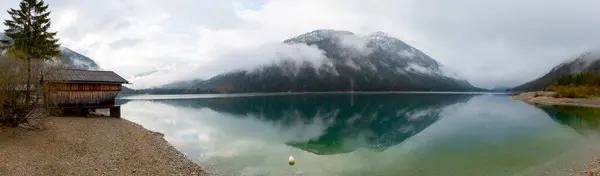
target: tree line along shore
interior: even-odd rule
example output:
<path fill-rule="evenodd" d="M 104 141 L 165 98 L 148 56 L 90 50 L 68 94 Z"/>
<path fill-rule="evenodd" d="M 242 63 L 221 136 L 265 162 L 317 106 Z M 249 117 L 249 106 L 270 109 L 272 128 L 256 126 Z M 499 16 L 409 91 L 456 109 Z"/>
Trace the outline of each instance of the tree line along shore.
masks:
<path fill-rule="evenodd" d="M 513 96 L 513 99 L 520 100 L 533 104 L 546 105 L 552 105 L 575 106 L 593 108 L 600 108 L 600 74 L 587 72 L 576 74 L 566 74 L 557 78 L 549 85 L 542 90 L 532 90 L 529 92 L 520 93 L 519 95 Z"/>

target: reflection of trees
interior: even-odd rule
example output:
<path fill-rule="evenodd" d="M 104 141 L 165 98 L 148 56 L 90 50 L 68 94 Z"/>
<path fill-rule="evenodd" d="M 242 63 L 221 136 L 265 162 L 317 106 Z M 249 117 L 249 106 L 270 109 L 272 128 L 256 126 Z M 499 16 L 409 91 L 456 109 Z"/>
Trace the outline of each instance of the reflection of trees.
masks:
<path fill-rule="evenodd" d="M 567 106 L 545 106 L 540 108 L 548 114 L 552 119 L 561 124 L 571 127 L 579 133 L 583 135 L 587 135 L 591 131 L 600 132 L 600 109 L 587 108 Z"/>
<path fill-rule="evenodd" d="M 458 94 L 316 94 L 295 94 L 293 95 L 267 96 L 239 97 L 200 99 L 159 100 L 153 100 L 180 107 L 203 108 L 209 108 L 215 111 L 232 115 L 241 118 L 255 118 L 275 124 L 290 127 L 300 123 L 310 124 L 317 119 L 327 123 L 328 127 L 320 137 L 306 141 L 289 141 L 288 145 L 318 154 L 333 154 L 350 152 L 361 147 L 367 148 L 377 151 L 382 151 L 391 146 L 396 145 L 426 128 L 437 121 L 443 108 L 447 106 L 469 100 L 474 95 Z"/>

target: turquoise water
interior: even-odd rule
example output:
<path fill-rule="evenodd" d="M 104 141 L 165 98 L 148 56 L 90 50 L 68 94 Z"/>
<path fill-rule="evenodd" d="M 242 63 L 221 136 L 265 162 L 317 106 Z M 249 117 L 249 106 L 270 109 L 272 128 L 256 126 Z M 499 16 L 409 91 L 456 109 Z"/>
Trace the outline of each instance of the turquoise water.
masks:
<path fill-rule="evenodd" d="M 216 175 L 357 175 L 418 175 L 422 176 L 457 175 L 539 175 L 572 160 L 571 156 L 577 155 L 580 150 L 592 147 L 599 141 L 598 125 L 595 112 L 575 109 L 552 107 L 540 108 L 512 100 L 506 95 L 490 95 L 447 93 L 383 93 L 371 94 L 367 93 L 353 94 L 338 93 L 334 94 L 289 94 L 201 95 L 138 96 L 128 97 L 118 100 L 122 107 L 122 116 L 149 129 L 163 133 L 169 142 L 208 171 Z M 287 160 L 289 156 L 294 156 L 296 164 L 289 167 Z"/>

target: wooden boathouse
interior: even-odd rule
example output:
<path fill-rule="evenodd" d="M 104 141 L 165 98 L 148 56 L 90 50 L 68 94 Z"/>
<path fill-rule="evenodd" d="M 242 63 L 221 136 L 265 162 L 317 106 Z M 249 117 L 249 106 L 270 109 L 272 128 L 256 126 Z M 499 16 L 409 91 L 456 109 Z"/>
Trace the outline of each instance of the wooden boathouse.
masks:
<path fill-rule="evenodd" d="M 77 109 L 85 115 L 90 111 L 94 111 L 97 109 L 110 109 L 110 116 L 116 117 L 120 117 L 120 106 L 116 105 L 115 102 L 116 97 L 120 92 L 122 88 L 122 84 L 128 84 L 129 82 L 114 72 L 112 71 L 94 71 L 74 69 L 61 69 L 50 75 L 48 75 L 41 80 L 45 88 L 44 97 L 44 102 L 46 106 L 59 108 L 65 110 Z"/>

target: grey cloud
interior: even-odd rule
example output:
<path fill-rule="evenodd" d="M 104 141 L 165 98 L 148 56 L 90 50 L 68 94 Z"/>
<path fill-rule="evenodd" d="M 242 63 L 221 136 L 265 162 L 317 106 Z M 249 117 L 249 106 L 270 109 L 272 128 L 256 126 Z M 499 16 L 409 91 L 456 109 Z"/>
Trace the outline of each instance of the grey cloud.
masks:
<path fill-rule="evenodd" d="M 221 0 L 217 1 L 209 0 L 197 0 L 195 1 L 175 1 L 171 3 L 165 3 L 164 8 L 168 10 L 172 16 L 169 26 L 173 27 L 174 30 L 193 29 L 196 25 L 201 24 L 205 27 L 217 29 L 234 27 L 240 24 L 241 20 L 236 15 L 232 4 L 237 1 L 233 0 Z"/>
<path fill-rule="evenodd" d="M 204 74 L 198 75 L 204 78 L 210 78 L 210 77 L 227 71 L 240 70 L 252 70 L 258 68 L 263 65 L 272 64 L 278 64 L 287 60 L 290 63 L 298 64 L 306 61 L 318 67 L 327 61 L 324 51 L 314 46 L 309 46 L 305 44 L 291 44 L 291 45 L 279 43 L 273 43 L 257 47 L 241 49 L 236 49 L 223 55 L 219 56 L 219 61 L 211 64 L 205 67 Z"/>
<path fill-rule="evenodd" d="M 526 1 L 510 0 L 501 1 L 493 0 L 386 0 L 374 1 L 352 0 L 330 0 L 322 1 L 308 0 L 289 4 L 293 1 L 235 0 L 214 1 L 210 0 L 181 0 L 167 1 L 149 0 L 143 3 L 123 0 L 90 1 L 68 0 L 48 0 L 52 12 L 59 12 L 66 9 L 76 9 L 78 16 L 74 25 L 59 32 L 60 37 L 77 44 L 90 34 L 110 35 L 131 28 L 143 17 L 159 14 L 165 14 L 167 19 L 160 23 L 167 33 L 180 33 L 189 36 L 189 43 L 174 41 L 172 45 L 194 45 L 196 41 L 204 41 L 206 36 L 198 36 L 198 27 L 216 32 L 260 35 L 256 38 L 250 37 L 240 39 L 239 35 L 227 35 L 234 37 L 215 40 L 211 39 L 206 43 L 198 44 L 197 50 L 211 46 L 213 41 L 249 43 L 241 40 L 267 40 L 272 43 L 274 38 L 284 39 L 318 28 L 330 28 L 346 30 L 358 33 L 367 33 L 375 31 L 383 31 L 406 42 L 449 67 L 455 70 L 476 86 L 491 87 L 498 85 L 518 85 L 542 75 L 556 65 L 568 59 L 573 58 L 590 49 L 600 48 L 600 1 L 586 0 L 573 1 L 557 0 L 530 0 Z M 263 54 L 253 54 L 235 57 L 231 54 L 215 53 L 193 55 L 192 48 L 186 48 L 185 53 L 180 56 L 173 56 L 183 64 L 196 63 L 203 66 L 197 71 L 197 75 L 206 78 L 225 71 L 240 68 L 257 63 L 264 63 L 269 59 Z M 98 41 L 87 41 L 86 45 L 92 51 L 107 45 L 114 47 L 124 47 L 147 42 L 124 38 L 112 38 L 96 47 L 88 45 Z M 253 13 L 249 20 L 234 7 L 235 2 L 250 6 Z M 0 10 L 15 7 L 18 1 L 2 1 L 0 5 Z M 245 53 L 246 51 L 226 50 L 233 53 Z M 261 49 L 267 54 L 275 51 L 267 49 Z M 0 17 L 8 18 L 7 13 L 0 13 Z M 162 63 L 169 63 L 170 59 L 163 59 Z M 326 4 L 327 8 L 313 6 Z M 273 5 L 277 9 L 268 9 L 269 5 Z M 250 41 L 257 43 L 267 43 L 260 41 Z M 260 12 L 280 9 L 266 13 Z M 287 3 L 291 7 L 282 7 Z M 156 58 L 166 58 L 162 55 Z M 115 67 L 125 69 L 120 65 Z"/>
<path fill-rule="evenodd" d="M 142 39 L 128 38 L 125 38 L 118 40 L 111 43 L 110 46 L 110 47 L 114 49 L 118 49 L 124 47 L 130 47 L 134 46 L 142 41 L 140 40 Z"/>
<path fill-rule="evenodd" d="M 293 44 L 273 43 L 251 48 L 243 48 L 233 49 L 225 54 L 218 57 L 219 61 L 207 67 L 210 71 L 205 70 L 205 72 L 210 74 L 203 74 L 204 78 L 208 78 L 226 71 L 239 70 L 239 69 L 248 70 L 252 70 L 264 65 L 271 64 L 281 64 L 295 67 L 289 69 L 299 68 L 298 65 L 307 62 L 318 68 L 332 65 L 331 60 L 327 58 L 326 53 L 314 45 L 308 45 L 300 43 Z M 348 48 L 349 50 L 343 54 L 350 58 L 356 58 L 370 54 L 372 52 L 372 48 L 368 47 L 367 45 L 370 40 L 368 36 L 342 35 L 340 39 L 342 46 Z M 348 59 L 347 62 L 354 62 L 350 59 Z"/>
<path fill-rule="evenodd" d="M 115 22 L 111 26 L 113 30 L 119 30 L 128 28 L 132 25 L 130 21 L 124 20 L 119 20 Z"/>
<path fill-rule="evenodd" d="M 411 4 L 411 26 L 430 38 L 431 46 L 422 49 L 434 55 L 436 59 L 442 61 L 466 74 L 470 81 L 478 85 L 488 87 L 496 85 L 515 85 L 523 83 L 543 74 L 559 63 L 595 47 L 600 47 L 600 20 L 600 16 L 597 10 L 600 5 L 600 1 L 574 1 L 544 0 L 518 1 L 514 0 L 504 1 L 475 1 L 462 0 L 458 1 L 416 1 Z"/>

